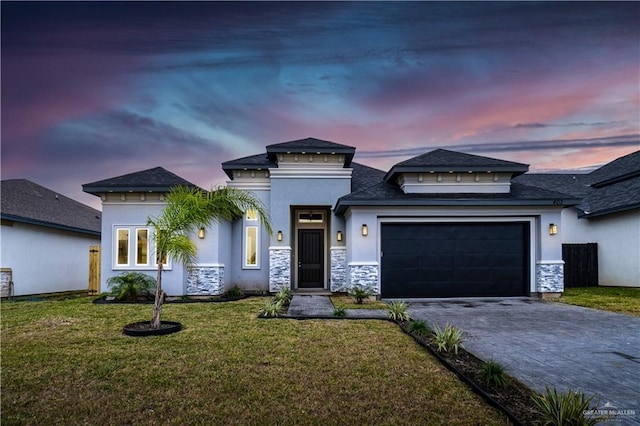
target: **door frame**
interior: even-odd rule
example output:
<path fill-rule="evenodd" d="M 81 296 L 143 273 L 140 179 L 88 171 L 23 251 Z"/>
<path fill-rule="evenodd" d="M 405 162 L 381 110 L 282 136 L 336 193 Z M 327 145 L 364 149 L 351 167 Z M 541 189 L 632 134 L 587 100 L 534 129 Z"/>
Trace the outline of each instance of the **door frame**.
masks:
<path fill-rule="evenodd" d="M 316 288 L 310 288 L 299 287 L 298 267 L 299 251 L 298 233 L 299 229 L 318 229 L 323 231 L 323 243 L 324 247 L 323 254 L 323 282 L 322 287 L 318 287 L 317 290 L 327 290 L 329 281 L 329 249 L 328 232 L 330 221 L 330 216 L 331 212 L 330 207 L 324 206 L 292 206 L 291 210 L 292 226 L 293 254 L 292 273 L 294 290 L 316 290 Z M 322 222 L 315 222 L 301 223 L 299 219 L 299 215 L 309 213 L 315 214 L 322 213 Z"/>

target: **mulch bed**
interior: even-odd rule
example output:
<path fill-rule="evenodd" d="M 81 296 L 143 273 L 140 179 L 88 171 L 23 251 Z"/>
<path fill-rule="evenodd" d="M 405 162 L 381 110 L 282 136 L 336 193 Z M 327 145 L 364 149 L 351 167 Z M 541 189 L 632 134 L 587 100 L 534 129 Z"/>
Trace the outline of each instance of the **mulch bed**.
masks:
<path fill-rule="evenodd" d="M 205 303 L 228 302 L 236 301 L 252 297 L 258 296 L 254 294 L 248 294 L 240 297 L 212 296 L 205 296 L 183 297 L 175 298 L 177 297 L 169 297 L 163 302 L 166 303 L 172 304 L 174 303 L 178 304 L 183 303 Z M 141 297 L 136 301 L 122 300 L 108 299 L 104 297 L 99 297 L 92 302 L 95 304 L 153 304 L 154 302 L 153 298 L 147 298 Z"/>
<path fill-rule="evenodd" d="M 430 336 L 418 336 L 411 333 L 406 329 L 407 323 L 398 323 L 403 331 L 412 337 L 420 344 L 426 348 L 448 368 L 466 382 L 474 391 L 482 396 L 491 404 L 505 413 L 514 424 L 531 425 L 543 425 L 542 415 L 534 406 L 532 400 L 533 391 L 513 377 L 509 377 L 509 383 L 503 388 L 494 388 L 487 386 L 478 379 L 478 371 L 485 362 L 463 349 L 459 349 L 458 354 L 452 353 L 438 352 L 436 344 L 432 341 Z"/>

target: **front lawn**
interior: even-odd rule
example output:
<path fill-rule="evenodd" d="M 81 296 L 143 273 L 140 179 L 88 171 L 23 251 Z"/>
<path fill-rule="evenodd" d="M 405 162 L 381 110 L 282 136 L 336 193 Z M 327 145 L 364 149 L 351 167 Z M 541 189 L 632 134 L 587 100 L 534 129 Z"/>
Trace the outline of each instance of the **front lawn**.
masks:
<path fill-rule="evenodd" d="M 257 314 L 266 300 L 261 298 L 225 303 L 167 304 L 163 319 L 183 322 L 184 330 L 168 336 L 137 338 L 122 336 L 121 329 L 124 324 L 150 318 L 150 305 L 93 305 L 86 297 L 64 301 L 2 302 L 2 424 L 176 424 L 451 424 L 468 425 L 505 424 L 507 420 L 477 397 L 394 324 L 383 321 L 258 319 Z"/>
<path fill-rule="evenodd" d="M 608 287 L 584 287 L 582 288 L 567 288 L 558 301 L 564 303 L 582 306 L 626 314 L 640 317 L 640 288 Z"/>

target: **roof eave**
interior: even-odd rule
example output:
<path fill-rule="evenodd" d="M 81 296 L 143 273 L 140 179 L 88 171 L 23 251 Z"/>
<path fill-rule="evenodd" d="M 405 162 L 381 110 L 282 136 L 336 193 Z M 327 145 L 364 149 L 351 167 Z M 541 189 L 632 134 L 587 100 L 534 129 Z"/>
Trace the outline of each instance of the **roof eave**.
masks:
<path fill-rule="evenodd" d="M 628 205 L 615 207 L 607 209 L 598 210 L 594 212 L 586 212 L 582 209 L 578 209 L 579 212 L 578 215 L 579 218 L 588 218 L 586 219 L 600 217 L 611 214 L 620 213 L 637 209 L 640 209 L 640 203 L 635 203 Z"/>
<path fill-rule="evenodd" d="M 506 166 L 487 167 L 479 168 L 475 167 L 455 166 L 395 166 L 390 169 L 384 177 L 384 182 L 391 182 L 397 175 L 405 173 L 512 173 L 512 178 L 526 173 L 528 170 L 528 166 L 524 165 L 522 167 Z"/>
<path fill-rule="evenodd" d="M 412 199 L 384 200 L 371 199 L 349 200 L 338 200 L 335 208 L 336 214 L 343 214 L 349 207 L 360 206 L 378 206 L 393 207 L 400 206 L 411 207 L 452 206 L 544 206 L 567 207 L 573 206 L 579 204 L 580 200 L 572 199 L 565 199 L 559 204 L 557 199 L 504 199 L 500 200 L 490 199 L 426 199 Z"/>
<path fill-rule="evenodd" d="M 75 227 L 44 221 L 28 218 L 20 216 L 1 213 L 0 217 L 5 220 L 22 223 L 41 226 L 56 229 L 80 233 L 87 234 L 95 236 L 101 236 L 101 232 L 82 228 Z"/>
<path fill-rule="evenodd" d="M 178 185 L 164 186 L 91 186 L 83 185 L 83 192 L 98 196 L 105 193 L 167 193 L 171 191 L 171 189 L 180 186 L 186 186 L 190 188 L 199 188 L 195 185 Z"/>

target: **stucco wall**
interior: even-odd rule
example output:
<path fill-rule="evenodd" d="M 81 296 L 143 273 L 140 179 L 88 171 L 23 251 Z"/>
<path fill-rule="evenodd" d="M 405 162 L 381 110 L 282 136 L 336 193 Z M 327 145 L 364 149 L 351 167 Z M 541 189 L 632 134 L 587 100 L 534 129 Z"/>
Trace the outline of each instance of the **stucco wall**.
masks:
<path fill-rule="evenodd" d="M 156 268 L 151 266 L 145 267 L 118 267 L 114 266 L 115 249 L 114 238 L 115 229 L 119 226 L 146 226 L 148 216 L 156 216 L 160 214 L 164 205 L 157 194 L 146 194 L 142 198 L 140 194 L 131 193 L 126 195 L 123 201 L 121 194 L 108 194 L 107 199 L 103 201 L 102 210 L 102 241 L 101 262 L 102 266 L 101 273 L 101 292 L 109 291 L 106 281 L 110 278 L 124 272 L 133 270 L 147 274 L 156 278 Z M 163 271 L 163 290 L 170 296 L 185 294 L 186 289 L 185 284 L 186 273 L 183 266 L 175 262 L 171 262 L 171 269 Z"/>
<path fill-rule="evenodd" d="M 615 286 L 640 287 L 640 210 L 609 215 L 600 218 L 588 219 L 578 219 L 575 209 L 565 209 L 562 214 L 562 222 L 563 226 L 560 230 L 559 234 L 562 238 L 563 243 L 591 243 L 596 242 L 598 246 L 598 258 L 599 286 Z"/>
<path fill-rule="evenodd" d="M 1 226 L 1 252 L 0 267 L 12 269 L 14 286 L 13 294 L 17 296 L 42 293 L 83 290 L 88 289 L 89 264 L 89 247 L 93 245 L 100 245 L 100 237 L 81 234 L 15 222 L 12 226 Z"/>
<path fill-rule="evenodd" d="M 472 222 L 495 221 L 526 221 L 530 223 L 530 259 L 529 263 L 530 291 L 535 292 L 541 291 L 536 285 L 537 263 L 562 265 L 562 240 L 559 235 L 549 235 L 548 228 L 550 223 L 555 223 L 562 229 L 560 207 L 518 207 L 439 207 L 435 207 L 357 207 L 351 208 L 346 217 L 346 226 L 349 237 L 347 252 L 347 263 L 355 268 L 364 265 L 369 269 L 380 264 L 380 224 L 384 222 L 396 222 L 400 221 L 417 222 L 425 221 L 438 222 L 468 221 Z M 368 226 L 368 236 L 362 236 L 362 224 Z"/>

